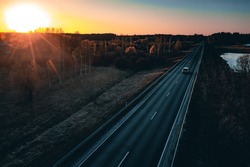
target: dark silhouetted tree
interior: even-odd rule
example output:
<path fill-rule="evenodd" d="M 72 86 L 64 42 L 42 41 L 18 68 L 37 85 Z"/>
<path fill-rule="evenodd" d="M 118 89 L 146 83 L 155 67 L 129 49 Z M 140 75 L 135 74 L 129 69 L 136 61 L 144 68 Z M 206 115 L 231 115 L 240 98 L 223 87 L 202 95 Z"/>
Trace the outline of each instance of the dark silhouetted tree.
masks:
<path fill-rule="evenodd" d="M 243 71 L 241 72 L 248 73 L 250 69 L 250 55 L 245 55 L 243 56 L 242 56 L 238 58 L 237 58 L 236 62 L 237 60 L 237 66 L 241 68 L 240 69 Z"/>

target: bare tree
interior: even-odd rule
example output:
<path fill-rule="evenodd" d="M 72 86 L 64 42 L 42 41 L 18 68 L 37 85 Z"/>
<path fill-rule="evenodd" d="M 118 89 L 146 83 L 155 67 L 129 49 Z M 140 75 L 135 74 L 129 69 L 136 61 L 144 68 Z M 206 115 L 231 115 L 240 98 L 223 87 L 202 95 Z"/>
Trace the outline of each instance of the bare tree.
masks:
<path fill-rule="evenodd" d="M 137 52 L 135 47 L 134 46 L 130 46 L 125 49 L 125 53 L 129 55 L 134 54 L 138 53 Z"/>
<path fill-rule="evenodd" d="M 157 49 L 156 47 L 157 51 L 157 56 L 159 59 L 160 53 L 160 51 L 162 43 L 162 37 L 161 36 L 157 36 L 155 40 L 156 45 Z"/>
<path fill-rule="evenodd" d="M 250 69 L 250 55 L 245 55 L 243 56 L 242 56 L 238 58 L 237 58 L 236 62 L 237 60 L 237 66 L 241 68 L 241 69 L 244 73 L 248 73 Z"/>
<path fill-rule="evenodd" d="M 149 53 L 149 40 L 147 36 L 146 38 L 141 40 L 141 43 L 146 46 L 146 53 Z"/>
<path fill-rule="evenodd" d="M 74 60 L 75 64 L 75 77 L 79 76 L 77 75 L 82 75 L 81 70 L 82 72 L 81 66 L 82 68 L 82 61 L 83 63 L 82 58 L 82 50 L 80 46 L 76 48 L 75 48 L 72 53 L 72 56 Z"/>
<path fill-rule="evenodd" d="M 178 42 L 177 40 L 174 46 L 175 51 L 176 50 L 180 50 L 182 47 L 182 43 L 179 39 Z"/>
<path fill-rule="evenodd" d="M 89 72 L 91 72 L 91 65 L 92 55 L 96 54 L 96 44 L 97 46 L 96 42 L 87 40 L 83 40 L 82 42 L 81 40 L 81 48 L 82 52 L 81 61 L 81 69 L 84 65 L 84 68 L 85 74 Z M 106 49 L 106 40 L 104 44 L 105 46 L 105 51 Z"/>
<path fill-rule="evenodd" d="M 92 57 L 94 55 L 96 55 L 96 49 L 97 43 L 94 41 L 90 41 L 89 46 L 90 44 L 89 48 L 89 52 L 88 61 L 89 72 L 91 73 L 91 69 Z M 106 49 L 107 51 L 107 48 Z"/>
<path fill-rule="evenodd" d="M 154 45 L 156 44 L 152 45 L 149 51 L 149 52 L 151 56 L 155 56 L 157 52 L 156 45 Z"/>

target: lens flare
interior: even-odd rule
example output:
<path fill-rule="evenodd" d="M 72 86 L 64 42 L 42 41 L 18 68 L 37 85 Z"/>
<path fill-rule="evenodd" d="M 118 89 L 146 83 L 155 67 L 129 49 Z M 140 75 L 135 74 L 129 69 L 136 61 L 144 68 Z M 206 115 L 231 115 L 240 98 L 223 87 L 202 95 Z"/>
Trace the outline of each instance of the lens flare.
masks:
<path fill-rule="evenodd" d="M 8 26 L 10 30 L 14 30 L 18 32 L 25 32 L 32 31 L 40 27 L 48 27 L 50 24 L 50 20 L 47 14 L 42 9 L 37 6 L 33 5 L 18 5 L 10 8 L 5 12 L 5 19 Z"/>

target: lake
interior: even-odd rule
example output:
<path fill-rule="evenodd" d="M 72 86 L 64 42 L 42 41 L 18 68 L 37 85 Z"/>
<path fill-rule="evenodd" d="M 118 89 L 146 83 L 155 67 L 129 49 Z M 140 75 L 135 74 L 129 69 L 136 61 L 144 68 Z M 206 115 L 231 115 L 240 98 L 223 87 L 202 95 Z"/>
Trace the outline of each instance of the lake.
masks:
<path fill-rule="evenodd" d="M 232 69 L 236 71 L 240 70 L 240 67 L 237 66 L 237 58 L 238 58 L 245 55 L 250 55 L 250 53 L 225 53 L 221 55 L 222 58 L 227 61 L 227 62 Z"/>

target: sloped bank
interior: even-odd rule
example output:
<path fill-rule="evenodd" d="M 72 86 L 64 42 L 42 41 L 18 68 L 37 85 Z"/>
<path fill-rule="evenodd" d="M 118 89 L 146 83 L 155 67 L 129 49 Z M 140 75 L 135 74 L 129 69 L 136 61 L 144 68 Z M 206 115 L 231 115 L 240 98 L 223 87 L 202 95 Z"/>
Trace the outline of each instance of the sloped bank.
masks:
<path fill-rule="evenodd" d="M 250 77 L 240 73 L 233 73 L 225 61 L 221 58 L 219 53 L 212 46 L 206 46 L 205 51 L 197 81 L 187 116 L 183 134 L 180 143 L 174 165 L 174 167 L 204 167 L 209 166 L 217 167 L 224 166 L 231 167 L 242 166 L 242 167 L 250 165 L 249 154 L 250 156 L 250 104 L 250 85 Z"/>

